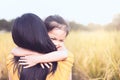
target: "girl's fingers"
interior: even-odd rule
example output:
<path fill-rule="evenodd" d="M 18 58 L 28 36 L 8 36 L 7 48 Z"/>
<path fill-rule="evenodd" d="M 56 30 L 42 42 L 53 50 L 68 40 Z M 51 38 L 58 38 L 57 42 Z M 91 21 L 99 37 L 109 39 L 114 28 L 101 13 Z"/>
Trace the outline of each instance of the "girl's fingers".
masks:
<path fill-rule="evenodd" d="M 26 57 L 21 57 L 19 58 L 24 60 L 25 58 Z"/>
<path fill-rule="evenodd" d="M 19 65 L 28 65 L 28 63 L 19 63 Z"/>
<path fill-rule="evenodd" d="M 41 62 L 40 64 L 43 69 L 45 68 L 43 64 Z"/>
<path fill-rule="evenodd" d="M 47 68 L 51 68 L 49 67 L 52 66 L 52 63 L 40 63 L 41 67 L 44 69 L 46 65 Z"/>
<path fill-rule="evenodd" d="M 19 63 L 19 65 L 27 65 L 29 64 L 25 61 L 27 60 L 21 60 L 20 58 Z"/>
<path fill-rule="evenodd" d="M 48 68 L 50 68 L 50 66 L 46 63 L 43 64 Z"/>
<path fill-rule="evenodd" d="M 51 66 L 52 66 L 52 63 L 47 63 Z"/>
<path fill-rule="evenodd" d="M 27 61 L 25 60 L 21 60 L 20 58 L 19 62 L 24 63 Z"/>
<path fill-rule="evenodd" d="M 22 68 L 27 68 L 32 67 L 28 65 L 27 65 Z"/>

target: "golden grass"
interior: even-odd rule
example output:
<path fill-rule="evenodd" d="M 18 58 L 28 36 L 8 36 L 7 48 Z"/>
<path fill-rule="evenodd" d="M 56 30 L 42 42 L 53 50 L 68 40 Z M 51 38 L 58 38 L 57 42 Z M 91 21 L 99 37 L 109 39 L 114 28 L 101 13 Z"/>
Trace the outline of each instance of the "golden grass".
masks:
<path fill-rule="evenodd" d="M 120 32 L 114 32 L 98 31 L 96 32 L 71 32 L 67 38 L 65 42 L 65 43 L 67 47 L 75 56 L 75 60 L 73 70 L 73 80 L 80 80 L 81 77 L 86 77 L 87 75 L 90 79 L 91 80 L 120 80 L 120 75 L 119 77 L 120 69 L 119 70 L 120 62 L 120 36 L 119 38 Z M 6 60 L 6 56 L 10 53 L 11 49 L 14 47 L 14 43 L 12 41 L 11 34 L 9 33 L 0 33 L 0 70 L 3 71 L 2 75 L 3 75 L 2 77 L 6 78 L 7 76 L 7 72 L 5 64 Z M 83 75 L 84 73 L 84 76 L 80 76 Z M 1 72 L 0 74 L 1 76 Z"/>
<path fill-rule="evenodd" d="M 69 50 L 74 53 L 75 57 L 75 60 L 74 69 L 76 69 L 75 73 L 79 73 L 74 75 L 75 76 L 80 78 L 81 76 L 79 77 L 80 74 L 79 72 L 80 71 L 84 72 L 91 80 L 120 80 L 119 74 L 120 58 L 120 37 L 119 39 L 120 32 L 113 32 L 100 31 L 96 32 L 72 32 L 68 37 L 66 41 L 66 45 Z"/>

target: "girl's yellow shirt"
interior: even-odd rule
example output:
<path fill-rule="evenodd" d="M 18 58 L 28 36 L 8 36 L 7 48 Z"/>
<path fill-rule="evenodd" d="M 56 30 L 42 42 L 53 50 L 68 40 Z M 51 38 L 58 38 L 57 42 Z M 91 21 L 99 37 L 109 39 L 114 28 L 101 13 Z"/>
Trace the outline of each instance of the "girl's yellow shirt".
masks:
<path fill-rule="evenodd" d="M 62 61 L 58 61 L 58 64 L 57 69 L 54 74 L 49 74 L 46 79 L 47 80 L 69 80 L 71 72 L 72 72 L 72 68 L 74 60 L 74 57 L 72 53 L 68 52 L 68 58 Z M 12 80 L 19 80 L 18 75 L 17 69 L 16 72 L 13 73 L 13 69 L 14 65 L 12 58 L 13 60 L 13 55 L 11 54 L 9 54 L 7 58 L 7 67 L 9 76 L 11 79 Z"/>

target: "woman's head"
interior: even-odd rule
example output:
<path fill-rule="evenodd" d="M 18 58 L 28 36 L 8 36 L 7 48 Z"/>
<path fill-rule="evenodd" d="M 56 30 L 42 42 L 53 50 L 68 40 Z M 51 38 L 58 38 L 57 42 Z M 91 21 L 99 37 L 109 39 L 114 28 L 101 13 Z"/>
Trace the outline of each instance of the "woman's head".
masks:
<path fill-rule="evenodd" d="M 56 15 L 50 15 L 52 16 L 48 16 L 45 20 L 46 21 L 44 21 L 48 31 L 48 34 L 52 41 L 55 45 L 58 51 L 59 50 L 60 50 L 64 43 L 64 41 L 69 32 L 70 28 L 69 27 L 65 20 L 60 16 Z"/>
<path fill-rule="evenodd" d="M 47 47 L 45 46 L 48 46 L 48 42 L 50 42 L 50 40 L 47 33 L 47 30 L 46 30 L 44 22 L 36 15 L 31 13 L 28 13 L 23 15 L 22 16 L 17 18 L 14 22 L 12 30 L 12 35 L 13 39 L 17 46 L 18 45 L 20 47 L 22 47 L 33 50 L 37 50 L 37 51 L 41 52 L 45 51 L 46 53 L 48 49 L 43 49 Z"/>
<path fill-rule="evenodd" d="M 55 45 L 53 44 L 48 35 L 48 33 L 45 26 L 44 22 L 36 15 L 31 13 L 29 13 L 22 15 L 22 16 L 15 19 L 12 30 L 12 34 L 13 40 L 17 46 L 28 49 L 42 53 L 45 53 L 43 54 L 53 51 L 57 50 L 56 49 Z M 23 68 L 22 66 L 22 71 L 19 65 L 18 67 L 18 63 L 19 57 L 14 56 L 16 57 L 14 57 L 15 62 L 15 66 L 17 66 L 14 68 L 18 68 L 18 71 L 20 75 L 20 80 L 45 80 L 46 77 L 49 72 L 49 69 L 48 68 L 42 69 L 40 65 L 38 63 L 36 66 L 29 68 Z M 52 68 L 52 70 L 50 71 L 54 72 L 56 70 L 57 64 L 58 63 L 54 62 Z"/>

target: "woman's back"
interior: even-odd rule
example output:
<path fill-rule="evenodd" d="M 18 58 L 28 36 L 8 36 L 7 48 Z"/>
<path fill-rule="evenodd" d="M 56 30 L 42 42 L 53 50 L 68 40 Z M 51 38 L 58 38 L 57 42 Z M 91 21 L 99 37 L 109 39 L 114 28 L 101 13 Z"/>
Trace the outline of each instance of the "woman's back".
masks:
<path fill-rule="evenodd" d="M 73 66 L 74 57 L 72 53 L 68 52 L 68 58 L 66 60 L 60 61 L 58 63 L 57 69 L 54 74 L 51 74 L 51 73 L 48 75 L 46 80 L 69 80 L 69 77 L 68 76 L 70 75 L 72 66 Z M 9 60 L 14 57 L 12 56 L 14 55 L 10 54 L 9 55 L 7 58 L 7 68 L 9 71 L 10 77 L 11 75 L 11 80 L 19 80 L 17 73 L 18 74 L 17 70 L 14 74 L 13 72 L 13 68 L 14 66 L 13 61 Z"/>

